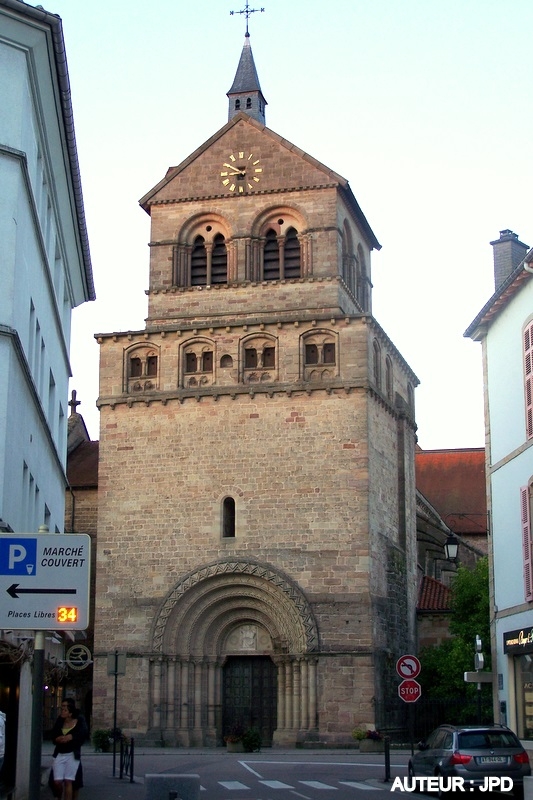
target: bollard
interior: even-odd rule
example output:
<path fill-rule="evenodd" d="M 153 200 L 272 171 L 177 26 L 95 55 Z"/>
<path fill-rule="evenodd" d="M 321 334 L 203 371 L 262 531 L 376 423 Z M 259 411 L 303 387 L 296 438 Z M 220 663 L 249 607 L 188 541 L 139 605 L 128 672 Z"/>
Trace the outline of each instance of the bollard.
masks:
<path fill-rule="evenodd" d="M 391 778 L 390 753 L 390 737 L 385 735 L 384 740 L 384 747 L 385 769 L 385 773 L 384 782 L 389 782 Z"/>
<path fill-rule="evenodd" d="M 196 774 L 145 774 L 145 800 L 199 800 L 200 794 L 200 777 Z"/>

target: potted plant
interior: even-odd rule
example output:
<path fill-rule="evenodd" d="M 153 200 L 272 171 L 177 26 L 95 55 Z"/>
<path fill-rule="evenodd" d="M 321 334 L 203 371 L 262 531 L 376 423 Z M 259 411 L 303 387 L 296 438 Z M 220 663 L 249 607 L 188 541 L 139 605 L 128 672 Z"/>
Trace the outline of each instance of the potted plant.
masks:
<path fill-rule="evenodd" d="M 111 746 L 112 740 L 112 732 L 108 729 L 95 729 L 92 734 L 92 742 L 96 753 L 97 752 L 109 752 Z"/>
<path fill-rule="evenodd" d="M 245 731 L 242 737 L 242 741 L 243 747 L 245 752 L 255 752 L 260 750 L 261 746 L 261 733 L 257 728 L 253 727 Z"/>
<path fill-rule="evenodd" d="M 379 753 L 384 751 L 383 736 L 377 729 L 371 729 L 355 728 L 352 732 L 352 738 L 359 742 L 359 746 L 360 752 L 368 752 L 366 753 L 377 752 Z"/>
<path fill-rule="evenodd" d="M 244 729 L 241 725 L 235 724 L 230 729 L 228 733 L 224 737 L 228 753 L 229 752 L 244 752 L 243 737 L 244 733 Z"/>

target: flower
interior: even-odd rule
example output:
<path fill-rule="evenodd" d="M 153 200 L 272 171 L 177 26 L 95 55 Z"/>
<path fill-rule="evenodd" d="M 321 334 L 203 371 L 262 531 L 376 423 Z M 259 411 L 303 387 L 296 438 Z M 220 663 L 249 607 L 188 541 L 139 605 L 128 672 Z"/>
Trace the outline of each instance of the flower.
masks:
<path fill-rule="evenodd" d="M 227 743 L 236 743 L 241 741 L 244 733 L 244 729 L 243 726 L 236 724 L 231 727 L 227 735 L 224 736 L 224 741 Z"/>
<path fill-rule="evenodd" d="M 376 741 L 381 741 L 383 738 L 381 733 L 377 730 L 368 730 L 366 736 L 366 738 Z"/>

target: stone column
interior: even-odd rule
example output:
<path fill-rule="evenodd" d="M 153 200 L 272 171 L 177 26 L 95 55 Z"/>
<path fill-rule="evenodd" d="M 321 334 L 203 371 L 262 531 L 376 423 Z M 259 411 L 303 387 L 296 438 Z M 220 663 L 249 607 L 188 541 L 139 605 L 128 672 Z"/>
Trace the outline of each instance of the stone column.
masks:
<path fill-rule="evenodd" d="M 306 731 L 309 727 L 309 667 L 308 660 L 305 658 L 300 661 L 301 673 L 301 710 L 300 727 Z"/>
<path fill-rule="evenodd" d="M 301 687 L 300 663 L 300 659 L 294 659 L 292 664 L 293 680 L 292 702 L 293 714 L 292 727 L 297 730 L 300 728 L 300 714 L 301 706 L 300 685 Z"/>
<path fill-rule="evenodd" d="M 152 727 L 157 728 L 161 727 L 161 660 L 160 658 L 153 661 L 153 673 L 152 696 Z"/>
<path fill-rule="evenodd" d="M 286 725 L 285 718 L 285 663 L 279 659 L 277 662 L 277 729 L 279 730 L 284 729 Z"/>
<path fill-rule="evenodd" d="M 173 731 L 175 727 L 175 671 L 176 663 L 174 658 L 170 658 L 167 662 L 166 690 L 167 700 L 166 705 L 167 709 L 165 726 L 169 731 Z"/>
<path fill-rule="evenodd" d="M 293 727 L 293 716 L 292 693 L 293 678 L 292 667 L 292 661 L 288 660 L 285 664 L 285 728 L 290 729 Z"/>
<path fill-rule="evenodd" d="M 316 685 L 317 667 L 318 659 L 314 658 L 309 660 L 309 729 L 317 729 L 317 689 Z"/>

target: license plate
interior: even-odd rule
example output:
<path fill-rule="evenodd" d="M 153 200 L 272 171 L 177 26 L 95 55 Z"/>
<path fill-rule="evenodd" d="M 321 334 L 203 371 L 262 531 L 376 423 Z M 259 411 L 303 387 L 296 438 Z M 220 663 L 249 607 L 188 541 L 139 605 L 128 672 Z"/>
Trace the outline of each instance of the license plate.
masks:
<path fill-rule="evenodd" d="M 476 759 L 477 763 L 482 764 L 496 764 L 507 763 L 507 757 L 503 756 L 487 756 L 485 757 L 479 757 Z"/>

